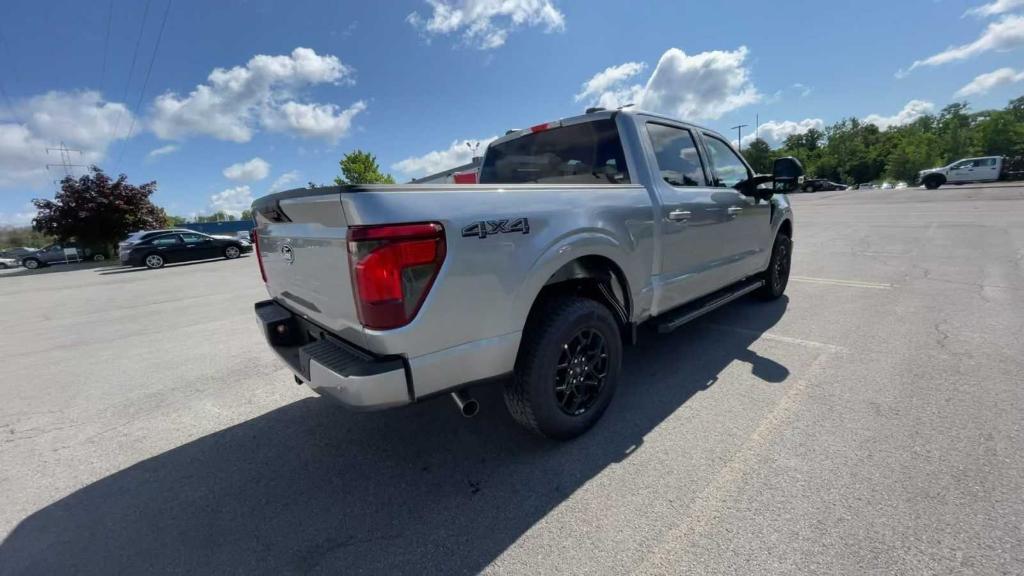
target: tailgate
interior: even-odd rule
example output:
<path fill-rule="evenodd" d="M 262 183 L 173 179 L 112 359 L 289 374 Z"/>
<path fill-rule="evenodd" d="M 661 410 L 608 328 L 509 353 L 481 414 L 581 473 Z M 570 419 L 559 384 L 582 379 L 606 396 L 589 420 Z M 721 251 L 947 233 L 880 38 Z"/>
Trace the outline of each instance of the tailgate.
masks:
<path fill-rule="evenodd" d="M 254 206 L 260 255 L 265 272 L 268 291 L 272 297 L 297 313 L 358 345 L 363 346 L 363 331 L 357 315 L 351 281 L 346 240 L 347 222 L 341 203 L 341 192 L 324 193 L 313 189 L 304 194 L 301 190 L 267 204 L 262 204 L 260 199 Z"/>

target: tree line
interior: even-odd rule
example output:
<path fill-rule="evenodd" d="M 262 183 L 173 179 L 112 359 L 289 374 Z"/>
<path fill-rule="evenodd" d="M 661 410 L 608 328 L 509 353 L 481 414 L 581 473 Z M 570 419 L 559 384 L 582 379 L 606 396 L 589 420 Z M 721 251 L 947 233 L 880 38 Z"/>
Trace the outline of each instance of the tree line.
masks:
<path fill-rule="evenodd" d="M 942 166 L 965 157 L 996 155 L 1015 157 L 1024 156 L 1024 95 L 1013 100 L 1003 109 L 971 112 L 966 103 L 949 104 L 937 114 L 925 115 L 907 124 L 882 130 L 878 126 L 853 118 L 842 120 L 822 130 L 812 129 L 802 134 L 791 135 L 775 150 L 762 139 L 754 139 L 742 152 L 758 173 L 770 173 L 773 159 L 785 156 L 796 156 L 804 165 L 807 177 L 816 177 L 849 184 L 872 182 L 883 179 L 913 183 L 920 170 Z"/>

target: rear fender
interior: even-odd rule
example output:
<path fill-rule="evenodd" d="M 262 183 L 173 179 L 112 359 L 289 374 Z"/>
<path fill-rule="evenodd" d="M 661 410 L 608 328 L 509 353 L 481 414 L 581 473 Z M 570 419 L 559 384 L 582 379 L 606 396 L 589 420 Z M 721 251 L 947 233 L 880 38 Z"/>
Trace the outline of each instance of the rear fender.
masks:
<path fill-rule="evenodd" d="M 596 230 L 591 230 L 572 235 L 561 239 L 548 248 L 537 260 L 526 275 L 526 280 L 520 287 L 515 296 L 512 304 L 516 318 L 520 319 L 520 329 L 524 328 L 527 317 L 542 289 L 552 281 L 573 279 L 572 271 L 574 267 L 566 266 L 575 260 L 589 256 L 598 256 L 609 259 L 625 274 L 629 275 L 629 268 L 622 263 L 628 262 L 628 255 L 622 244 L 609 234 Z M 630 310 L 633 294 L 628 292 L 630 283 L 629 278 L 617 278 L 618 286 L 617 292 L 621 293 L 623 307 Z M 554 277 L 557 274 L 566 278 Z"/>

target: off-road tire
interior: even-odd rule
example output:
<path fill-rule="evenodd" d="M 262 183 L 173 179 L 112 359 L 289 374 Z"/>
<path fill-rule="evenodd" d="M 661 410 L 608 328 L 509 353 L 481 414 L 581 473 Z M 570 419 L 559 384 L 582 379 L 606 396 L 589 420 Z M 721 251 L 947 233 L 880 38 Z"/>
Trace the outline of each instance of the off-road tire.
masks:
<path fill-rule="evenodd" d="M 590 299 L 578 297 L 554 297 L 541 303 L 541 308 L 532 312 L 523 336 L 513 378 L 505 386 L 504 397 L 507 408 L 516 421 L 531 432 L 550 439 L 567 440 L 578 436 L 593 426 L 601 417 L 611 401 L 617 386 L 622 356 L 622 341 L 618 324 L 610 311 L 602 304 Z M 564 411 L 556 395 L 559 359 L 563 352 L 575 337 L 583 331 L 593 331 L 603 337 L 607 360 L 605 378 L 589 408 L 579 414 L 569 414 Z"/>
<path fill-rule="evenodd" d="M 937 177 L 926 177 L 923 182 L 927 190 L 934 190 L 940 187 L 944 183 L 942 179 Z"/>
<path fill-rule="evenodd" d="M 773 244 L 772 252 L 768 267 L 762 274 L 765 284 L 754 293 L 762 300 L 774 300 L 779 298 L 783 295 L 788 284 L 792 254 L 792 242 L 789 236 L 783 232 L 779 232 Z"/>

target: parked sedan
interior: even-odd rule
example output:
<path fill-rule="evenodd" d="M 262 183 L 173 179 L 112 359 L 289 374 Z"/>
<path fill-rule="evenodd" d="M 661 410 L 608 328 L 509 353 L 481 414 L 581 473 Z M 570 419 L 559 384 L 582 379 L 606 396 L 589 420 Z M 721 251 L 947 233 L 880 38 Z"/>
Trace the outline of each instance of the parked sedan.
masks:
<path fill-rule="evenodd" d="M 14 258 L 10 258 L 0 257 L 0 269 L 16 268 L 20 265 L 20 261 Z"/>
<path fill-rule="evenodd" d="M 221 257 L 229 259 L 237 258 L 241 255 L 252 251 L 252 245 L 237 239 L 227 238 L 218 238 L 194 232 L 168 233 L 149 238 L 131 246 L 121 257 L 123 263 L 132 266 L 143 266 L 153 269 L 160 268 L 169 263 L 208 259 Z"/>
<path fill-rule="evenodd" d="M 824 179 L 806 179 L 803 184 L 802 188 L 804 192 L 830 191 L 843 190 L 847 189 L 846 185 L 837 183 Z"/>

